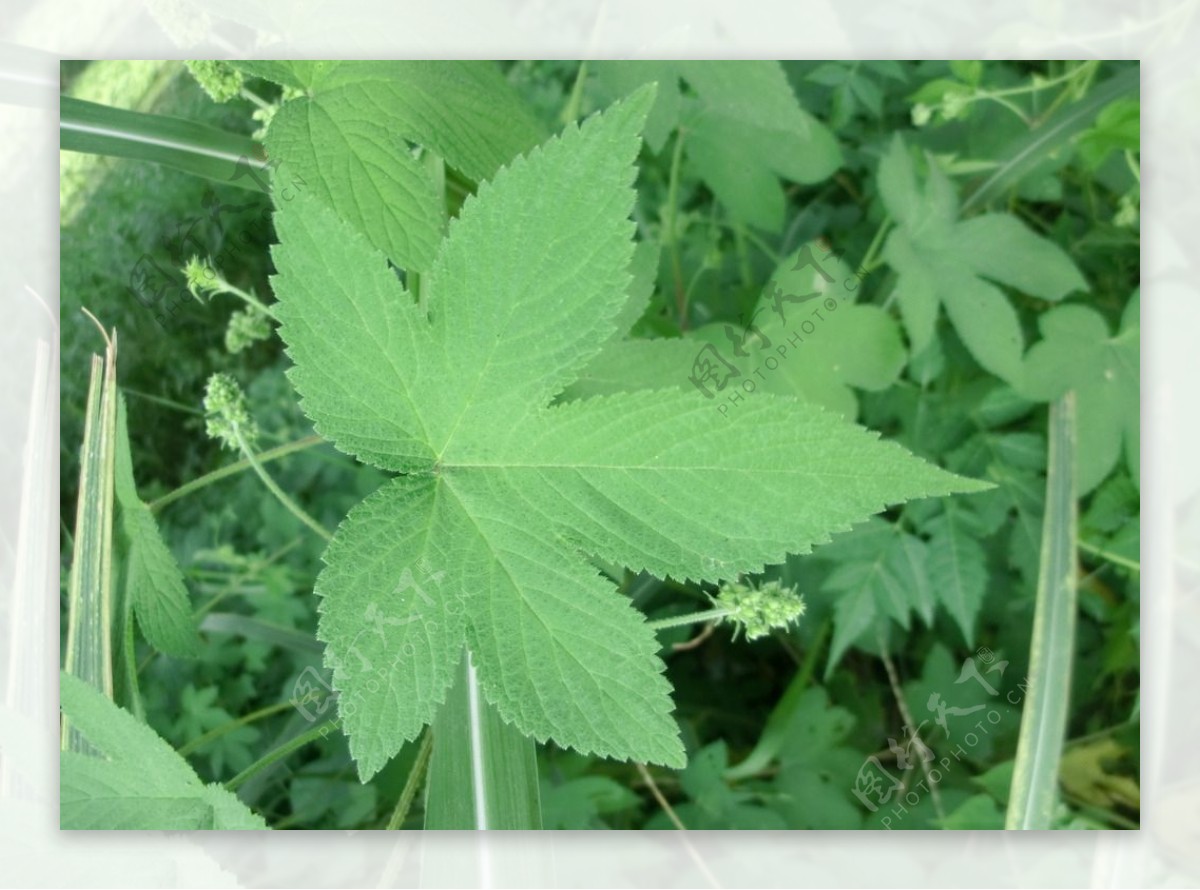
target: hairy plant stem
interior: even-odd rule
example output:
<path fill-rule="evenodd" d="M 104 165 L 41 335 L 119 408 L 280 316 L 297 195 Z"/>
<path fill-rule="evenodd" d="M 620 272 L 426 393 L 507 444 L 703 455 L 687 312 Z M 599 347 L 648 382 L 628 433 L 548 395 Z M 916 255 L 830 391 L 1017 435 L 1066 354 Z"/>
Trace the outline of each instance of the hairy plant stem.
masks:
<path fill-rule="evenodd" d="M 288 756 L 295 751 L 320 738 L 324 738 L 330 730 L 337 727 L 337 718 L 331 718 L 279 746 L 223 784 L 228 791 L 234 791 L 257 773 Z"/>
<path fill-rule="evenodd" d="M 386 826 L 386 830 L 398 830 L 405 820 L 426 773 L 432 750 L 432 731 L 427 727 L 423 733 L 418 751 L 397 804 Z"/>
<path fill-rule="evenodd" d="M 717 621 L 730 615 L 730 610 L 723 608 L 715 608 L 709 610 L 661 619 L 649 622 L 649 627 L 655 631 L 713 621 Z"/>
<path fill-rule="evenodd" d="M 287 495 L 269 475 L 258 461 L 253 451 L 245 439 L 240 429 L 235 427 L 235 432 L 239 446 L 251 466 L 264 484 L 282 505 L 298 519 L 326 541 L 332 540 L 332 534 L 306 512 Z"/>
<path fill-rule="evenodd" d="M 150 503 L 148 508 L 153 512 L 183 497 L 220 480 L 254 467 L 254 462 L 247 458 L 204 475 L 183 485 Z M 263 452 L 255 456 L 259 464 L 266 463 L 321 444 L 325 441 L 319 436 L 313 435 Z"/>
<path fill-rule="evenodd" d="M 204 745 L 237 729 L 278 713 L 294 706 L 292 701 L 288 700 L 265 707 L 221 725 L 186 743 L 177 750 L 178 755 L 185 756 L 199 749 Z"/>

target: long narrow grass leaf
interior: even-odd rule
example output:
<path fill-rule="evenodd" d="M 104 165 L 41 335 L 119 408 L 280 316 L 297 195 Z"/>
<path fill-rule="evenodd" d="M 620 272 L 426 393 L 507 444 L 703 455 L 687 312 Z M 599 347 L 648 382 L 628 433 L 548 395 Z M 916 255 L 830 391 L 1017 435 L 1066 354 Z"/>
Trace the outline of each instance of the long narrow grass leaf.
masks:
<path fill-rule="evenodd" d="M 1050 828 L 1058 795 L 1058 774 L 1067 726 L 1071 669 L 1074 651 L 1077 597 L 1076 580 L 1076 550 L 1077 532 L 1075 466 L 1075 395 L 1070 391 L 1051 405 L 1046 507 L 1028 683 L 1006 821 L 1007 829 L 1037 830 Z"/>
<path fill-rule="evenodd" d="M 116 334 L 108 342 L 105 358 L 93 356 L 87 407 L 71 571 L 68 587 L 68 612 L 65 670 L 102 692 L 110 700 L 113 696 L 112 653 L 113 611 L 112 582 L 112 545 L 116 404 Z M 87 745 L 64 718 L 62 725 L 62 745 L 65 750 L 86 751 Z"/>
<path fill-rule="evenodd" d="M 433 745 L 427 799 L 425 829 L 541 829 L 541 820 L 535 742 L 501 719 L 496 709 L 485 700 L 480 688 L 469 655 L 464 658 L 447 700 L 433 725 Z"/>
<path fill-rule="evenodd" d="M 115 108 L 62 95 L 60 102 L 60 149 L 163 164 L 187 173 L 252 191 L 265 192 L 269 187 L 262 147 L 247 137 L 170 116 L 144 113 Z"/>

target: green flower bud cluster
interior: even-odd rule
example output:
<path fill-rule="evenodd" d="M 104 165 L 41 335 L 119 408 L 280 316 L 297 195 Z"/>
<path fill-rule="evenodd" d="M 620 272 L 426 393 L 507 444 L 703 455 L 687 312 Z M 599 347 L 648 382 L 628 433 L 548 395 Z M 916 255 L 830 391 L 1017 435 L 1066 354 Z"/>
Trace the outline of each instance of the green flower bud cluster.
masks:
<path fill-rule="evenodd" d="M 225 334 L 225 344 L 227 351 L 235 354 L 247 348 L 255 342 L 267 339 L 271 333 L 270 323 L 264 314 L 252 307 L 233 312 L 230 317 Z"/>
<path fill-rule="evenodd" d="M 212 60 L 192 60 L 184 63 L 201 87 L 216 102 L 223 103 L 239 96 L 244 83 L 243 75 L 239 70 L 224 62 Z"/>
<path fill-rule="evenodd" d="M 777 581 L 770 581 L 759 586 L 738 582 L 724 582 L 713 601 L 715 606 L 729 611 L 726 619 L 738 625 L 734 633 L 735 639 L 739 630 L 743 631 L 747 640 L 753 640 L 769 635 L 772 630 L 785 628 L 805 614 L 806 605 L 802 596 L 792 587 L 786 587 Z"/>
<path fill-rule="evenodd" d="M 258 437 L 258 427 L 249 412 L 245 395 L 235 379 L 227 373 L 215 373 L 208 379 L 204 401 L 207 435 L 222 442 L 223 445 L 235 450 L 242 450 L 243 444 L 252 449 Z"/>

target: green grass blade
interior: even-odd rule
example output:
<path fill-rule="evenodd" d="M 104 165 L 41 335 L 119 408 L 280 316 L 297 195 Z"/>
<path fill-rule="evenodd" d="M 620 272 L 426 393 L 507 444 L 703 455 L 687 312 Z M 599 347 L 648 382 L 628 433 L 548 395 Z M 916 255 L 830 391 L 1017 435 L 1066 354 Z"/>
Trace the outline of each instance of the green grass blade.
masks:
<path fill-rule="evenodd" d="M 964 214 L 977 205 L 985 205 L 1021 179 L 1052 153 L 1068 145 L 1075 135 L 1090 125 L 1097 114 L 1110 102 L 1125 95 L 1137 96 L 1140 82 L 1140 69 L 1129 69 L 1107 80 L 1080 100 L 1062 108 L 1039 126 L 1015 140 L 1002 154 L 1002 163 L 965 201 L 962 208 Z"/>
<path fill-rule="evenodd" d="M 109 342 L 105 359 L 93 355 L 87 407 L 71 571 L 68 586 L 68 613 L 65 670 L 99 690 L 111 700 L 113 696 L 112 649 L 113 613 L 112 539 L 115 463 L 115 430 L 117 397 L 115 359 L 116 347 L 115 336 Z M 65 718 L 62 724 L 62 746 L 64 750 L 88 751 L 88 745 L 79 734 L 73 732 Z"/>
<path fill-rule="evenodd" d="M 62 95 L 60 109 L 60 149 L 163 164 L 193 175 L 254 191 L 265 192 L 269 187 L 262 147 L 249 138 L 171 116 L 148 114 L 110 107 Z"/>
<path fill-rule="evenodd" d="M 1029 688 L 1025 701 L 1006 821 L 1007 829 L 1033 830 L 1050 828 L 1058 793 L 1058 775 L 1069 713 L 1070 674 L 1074 651 L 1077 601 L 1076 574 L 1077 523 L 1074 455 L 1076 433 L 1074 392 L 1069 392 L 1051 405 L 1050 414 L 1046 508 L 1028 680 Z"/>
<path fill-rule="evenodd" d="M 541 822 L 535 742 L 503 722 L 494 708 L 488 704 L 479 688 L 469 656 L 463 660 L 458 677 L 433 726 L 433 746 L 427 797 L 425 829 L 541 829 Z"/>
<path fill-rule="evenodd" d="M 237 613 L 214 612 L 205 616 L 200 624 L 200 629 L 205 632 L 238 636 L 248 640 L 255 640 L 303 654 L 321 654 L 322 644 L 307 633 Z"/>

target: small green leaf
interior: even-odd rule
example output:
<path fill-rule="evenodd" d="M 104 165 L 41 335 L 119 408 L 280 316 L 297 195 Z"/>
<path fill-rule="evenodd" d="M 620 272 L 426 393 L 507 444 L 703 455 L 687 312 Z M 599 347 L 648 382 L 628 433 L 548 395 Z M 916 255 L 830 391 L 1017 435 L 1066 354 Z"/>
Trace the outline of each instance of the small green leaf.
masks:
<path fill-rule="evenodd" d="M 1101 111 L 1092 127 L 1079 135 L 1077 143 L 1080 156 L 1086 166 L 1093 171 L 1098 170 L 1111 153 L 1127 151 L 1136 152 L 1140 151 L 1140 101 L 1133 99 L 1121 98 L 1112 102 Z"/>
<path fill-rule="evenodd" d="M 907 358 L 898 324 L 878 306 L 856 304 L 861 282 L 846 263 L 814 242 L 804 245 L 783 260 L 766 285 L 748 324 L 712 323 L 694 333 L 740 374 L 729 383 L 734 393 L 743 381 L 750 381 L 757 392 L 799 397 L 853 419 L 858 415 L 858 402 L 854 389 L 883 390 L 896 381 Z M 671 375 L 671 379 L 690 378 L 702 343 L 693 347 L 692 353 Z"/>
<path fill-rule="evenodd" d="M 886 243 L 883 256 L 898 274 L 897 297 L 914 352 L 923 350 L 933 335 L 938 304 L 945 307 L 952 323 L 973 357 L 987 370 L 1014 385 L 1020 376 L 1024 341 L 1017 313 L 995 282 L 1046 300 L 1058 300 L 1074 290 L 1086 289 L 1086 282 L 1072 261 L 1057 245 L 1032 233 L 1014 217 L 994 214 L 958 221 L 957 199 L 952 185 L 932 160 L 925 182 L 919 182 L 915 165 L 898 133 L 879 167 L 880 195 L 887 210 L 899 224 Z"/>
<path fill-rule="evenodd" d="M 910 626 L 912 613 L 916 613 L 927 624 L 932 624 L 935 596 L 928 573 L 928 547 L 921 540 L 878 518 L 873 518 L 849 533 L 837 536 L 831 544 L 818 550 L 814 557 L 835 566 L 824 582 L 823 591 L 836 595 L 833 636 L 825 676 L 830 675 L 847 648 L 874 625 L 880 615 L 893 619 L 907 630 Z"/>
<path fill-rule="evenodd" d="M 987 583 L 986 557 L 966 511 L 953 500 L 946 500 L 944 513 L 929 522 L 925 529 L 930 533 L 928 570 L 930 582 L 940 601 L 960 628 L 968 645 L 974 645 L 975 622 L 982 605 Z"/>
<path fill-rule="evenodd" d="M 854 716 L 846 709 L 832 705 L 824 688 L 813 688 L 804 693 L 792 716 L 780 757 L 780 767 L 776 785 L 781 797 L 776 807 L 784 816 L 790 829 L 861 829 L 864 810 L 853 795 L 855 776 L 863 765 L 864 755 L 845 744 L 855 722 Z"/>
<path fill-rule="evenodd" d="M 1069 257 L 1056 245 L 1034 234 L 1013 216 L 1000 214 L 987 214 L 969 219 L 956 226 L 953 236 L 958 250 L 971 258 L 971 266 L 978 275 L 1048 301 L 1058 301 L 1071 292 L 1087 289 L 1086 281 Z"/>
<path fill-rule="evenodd" d="M 602 91 L 610 100 L 626 95 L 642 83 L 658 82 L 658 96 L 646 127 L 647 144 L 656 152 L 661 150 L 669 133 L 683 120 L 685 125 L 684 150 L 690 164 L 739 222 L 775 231 L 783 225 L 785 202 L 779 178 L 808 184 L 828 178 L 842 162 L 841 152 L 831 131 L 799 105 L 781 65 L 772 61 L 611 61 L 594 63 Z M 685 80 L 699 99 L 684 102 L 678 84 Z M 727 137 L 731 130 L 740 134 L 736 142 Z"/>
<path fill-rule="evenodd" d="M 116 497 L 121 509 L 122 529 L 127 540 L 126 589 L 144 636 L 158 651 L 178 657 L 195 657 L 200 649 L 192 607 L 181 570 L 166 544 L 147 505 L 138 497 L 133 475 L 124 397 L 119 400 L 117 414 Z"/>
<path fill-rule="evenodd" d="M 1127 468 L 1135 482 L 1138 478 L 1139 460 L 1140 352 L 1140 294 L 1136 291 L 1127 304 L 1118 332 L 1112 336 L 1102 316 L 1093 309 L 1079 305 L 1061 306 L 1041 317 L 1042 340 L 1028 351 L 1018 389 L 1026 396 L 1040 400 L 1053 400 L 1072 388 L 1077 394 L 1078 449 L 1076 454 L 1079 494 L 1089 493 L 1113 470 L 1124 450 Z"/>

